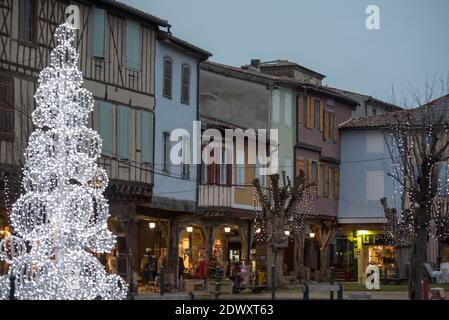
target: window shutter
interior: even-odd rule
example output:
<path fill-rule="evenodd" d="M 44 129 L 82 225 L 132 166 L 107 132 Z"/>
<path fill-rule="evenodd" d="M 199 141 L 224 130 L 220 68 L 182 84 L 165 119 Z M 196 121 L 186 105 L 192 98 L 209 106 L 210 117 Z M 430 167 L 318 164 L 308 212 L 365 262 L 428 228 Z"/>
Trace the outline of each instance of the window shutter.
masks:
<path fill-rule="evenodd" d="M 328 166 L 324 166 L 323 169 L 324 169 L 322 174 L 324 174 L 324 184 L 323 197 L 328 197 L 329 195 L 329 168 Z"/>
<path fill-rule="evenodd" d="M 220 178 L 221 178 L 220 173 L 220 167 L 221 165 L 217 163 L 215 163 L 213 164 L 214 168 L 215 184 L 219 185 L 221 183 Z"/>
<path fill-rule="evenodd" d="M 153 161 L 153 113 L 146 111 L 141 111 L 140 114 L 141 138 L 141 152 L 142 162 L 147 163 L 152 163 Z"/>
<path fill-rule="evenodd" d="M 320 163 L 321 162 L 317 161 L 317 170 L 316 187 L 317 195 L 318 197 L 321 195 L 320 184 L 321 178 L 321 174 L 320 170 L 321 171 Z"/>
<path fill-rule="evenodd" d="M 208 184 L 215 184 L 216 179 L 215 176 L 215 163 L 211 163 L 213 164 L 209 164 L 208 163 L 207 168 Z M 213 158 L 214 156 L 214 150 L 213 148 L 210 152 L 210 157 Z"/>
<path fill-rule="evenodd" d="M 92 23 L 93 28 L 92 33 L 92 56 L 99 58 L 105 58 L 105 54 L 106 32 L 105 33 L 106 25 L 106 10 L 94 7 L 93 6 Z"/>
<path fill-rule="evenodd" d="M 313 101 L 311 96 L 308 96 L 307 99 L 307 128 L 313 128 L 313 122 L 314 116 L 313 112 L 314 106 L 313 108 L 312 101 Z"/>
<path fill-rule="evenodd" d="M 134 21 L 128 20 L 126 22 L 126 65 L 129 69 L 138 70 L 140 69 L 140 52 L 141 54 L 140 45 L 140 25 Z"/>
<path fill-rule="evenodd" d="M 312 181 L 312 162 L 311 160 L 307 160 L 307 185 L 311 185 L 310 184 Z"/>
<path fill-rule="evenodd" d="M 323 132 L 324 126 L 324 99 L 321 99 L 320 102 L 320 132 Z"/>
<path fill-rule="evenodd" d="M 129 123 L 130 121 L 130 109 L 124 106 L 119 106 L 118 109 L 118 115 L 117 113 L 118 118 L 117 139 L 118 143 L 117 147 L 118 151 L 118 155 L 120 159 L 130 159 L 129 141 L 130 127 Z"/>
<path fill-rule="evenodd" d="M 334 189 L 333 187 L 334 195 L 334 199 L 338 199 L 339 197 L 339 168 L 337 167 L 336 166 L 333 170 L 334 178 L 333 176 Z"/>
<path fill-rule="evenodd" d="M 336 143 L 338 138 L 338 128 L 337 115 L 335 112 L 333 115 L 333 125 L 334 129 L 333 133 L 330 134 L 333 134 L 333 142 Z"/>
<path fill-rule="evenodd" d="M 112 140 L 112 127 L 113 123 L 112 112 L 112 104 L 108 102 L 103 102 L 99 102 L 99 108 L 98 127 L 100 135 L 102 139 L 102 155 L 108 156 L 112 156 L 113 149 Z"/>
<path fill-rule="evenodd" d="M 171 59 L 167 58 L 164 58 L 163 67 L 163 96 L 167 98 L 171 99 L 172 95 L 172 81 L 173 67 Z"/>
<path fill-rule="evenodd" d="M 304 172 L 304 161 L 301 159 L 297 160 L 296 161 L 296 175 L 299 175 L 302 169 Z"/>
<path fill-rule="evenodd" d="M 190 102 L 190 90 L 191 74 L 191 70 L 189 65 L 186 64 L 182 66 L 182 76 L 181 83 L 182 81 L 181 88 L 181 103 L 185 104 L 189 104 Z"/>

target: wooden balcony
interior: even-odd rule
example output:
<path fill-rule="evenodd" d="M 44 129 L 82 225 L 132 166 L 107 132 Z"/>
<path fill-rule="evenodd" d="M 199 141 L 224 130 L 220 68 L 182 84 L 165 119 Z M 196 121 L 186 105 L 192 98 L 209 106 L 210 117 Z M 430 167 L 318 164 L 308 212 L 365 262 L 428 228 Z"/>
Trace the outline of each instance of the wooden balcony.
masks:
<path fill-rule="evenodd" d="M 222 209 L 231 208 L 233 203 L 232 198 L 232 187 L 224 185 L 199 185 L 199 198 L 198 207 L 204 209 L 206 208 L 219 210 L 220 208 Z"/>
<path fill-rule="evenodd" d="M 102 157 L 98 160 L 98 164 L 105 169 L 109 179 L 109 185 L 105 193 L 109 199 L 118 200 L 127 200 L 136 201 L 142 203 L 147 203 L 151 202 L 153 187 L 153 167 L 151 164 L 141 163 L 123 160 L 119 160 L 115 158 Z"/>

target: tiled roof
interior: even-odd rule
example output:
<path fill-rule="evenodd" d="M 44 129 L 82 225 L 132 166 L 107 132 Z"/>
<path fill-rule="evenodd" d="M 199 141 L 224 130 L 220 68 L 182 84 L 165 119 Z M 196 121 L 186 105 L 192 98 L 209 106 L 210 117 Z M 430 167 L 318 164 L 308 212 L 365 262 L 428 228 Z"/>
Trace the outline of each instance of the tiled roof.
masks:
<path fill-rule="evenodd" d="M 373 102 L 377 104 L 380 104 L 386 107 L 391 111 L 397 111 L 402 110 L 404 109 L 400 107 L 391 103 L 380 100 L 369 95 L 358 93 L 352 91 L 340 89 L 339 88 L 327 87 L 329 89 L 354 99 L 361 99 L 367 101 Z"/>
<path fill-rule="evenodd" d="M 436 116 L 438 112 L 444 115 L 449 114 L 449 93 L 417 108 L 412 109 L 408 109 L 377 115 L 354 119 L 350 119 L 340 124 L 339 127 L 343 129 L 382 128 L 386 128 L 396 124 L 400 121 L 421 120 L 420 115 L 424 115 L 431 110 Z"/>
<path fill-rule="evenodd" d="M 202 60 L 207 60 L 211 55 L 212 57 L 212 53 L 209 52 L 194 45 L 176 37 L 171 34 L 171 33 L 163 31 L 159 31 L 158 34 L 158 40 L 161 41 L 166 41 L 174 45 L 179 48 L 181 48 L 188 51 L 197 56 L 201 57 Z"/>
<path fill-rule="evenodd" d="M 252 68 L 241 68 L 218 63 L 210 61 L 206 61 L 201 64 L 202 69 L 222 74 L 228 76 L 233 76 L 247 80 L 270 85 L 282 84 L 293 87 L 301 87 L 308 88 L 347 102 L 348 103 L 357 106 L 358 102 L 344 95 L 332 90 L 330 90 L 325 86 L 314 84 L 297 80 L 287 77 L 274 76 Z"/>
<path fill-rule="evenodd" d="M 151 23 L 158 25 L 162 27 L 168 27 L 172 26 L 168 23 L 168 21 L 162 19 L 140 10 L 130 6 L 126 4 L 119 1 L 111 0 L 98 0 L 98 1 L 107 5 L 111 7 L 113 7 L 121 11 L 124 11 L 130 14 L 134 15 Z"/>

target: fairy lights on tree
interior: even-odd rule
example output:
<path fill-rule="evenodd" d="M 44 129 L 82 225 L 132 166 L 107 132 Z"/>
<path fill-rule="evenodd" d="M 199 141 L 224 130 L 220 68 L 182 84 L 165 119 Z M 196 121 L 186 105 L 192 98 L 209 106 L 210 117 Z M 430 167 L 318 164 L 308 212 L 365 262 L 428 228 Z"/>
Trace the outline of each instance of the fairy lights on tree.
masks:
<path fill-rule="evenodd" d="M 389 238 L 392 244 L 411 247 L 409 286 L 409 299 L 422 299 L 422 265 L 425 261 L 428 240 L 431 236 L 441 240 L 447 239 L 449 235 L 449 195 L 447 189 L 447 163 L 449 159 L 449 123 L 448 119 L 449 103 L 449 96 L 444 96 L 417 109 L 401 111 L 391 116 L 387 128 L 386 140 L 390 156 L 389 175 L 394 179 L 396 188 L 395 193 L 403 200 L 399 212 L 394 208 L 390 208 L 386 198 L 381 199 L 386 218 L 385 233 Z M 441 175 L 441 168 L 445 174 Z"/>
<path fill-rule="evenodd" d="M 41 72 L 39 78 L 39 86 L 35 95 L 37 107 L 32 114 L 32 119 L 36 129 L 30 136 L 28 147 L 26 151 L 22 185 L 23 193 L 13 206 L 10 219 L 15 234 L 4 239 L 0 244 L 0 255 L 9 265 L 8 273 L 0 279 L 0 294 L 3 299 L 8 298 L 10 276 L 15 277 L 15 299 L 123 299 L 127 293 L 127 285 L 120 276 L 107 274 L 104 267 L 93 254 L 110 252 L 115 244 L 115 236 L 107 229 L 107 220 L 109 216 L 108 204 L 103 194 L 108 183 L 107 173 L 95 163 L 101 154 L 102 142 L 98 133 L 87 127 L 89 113 L 93 110 L 94 101 L 91 92 L 81 88 L 83 77 L 77 66 L 78 56 L 74 47 L 75 31 L 69 24 L 62 24 L 56 31 L 57 47 L 51 52 L 51 64 Z"/>
<path fill-rule="evenodd" d="M 284 283 L 283 270 L 283 249 L 288 246 L 288 239 L 299 235 L 305 219 L 310 213 L 313 207 L 314 191 L 314 183 L 307 184 L 304 171 L 301 170 L 300 174 L 295 177 L 293 184 L 285 172 L 282 172 L 282 184 L 280 183 L 278 174 L 268 176 L 269 180 L 269 185 L 265 188 L 261 186 L 259 179 L 253 180 L 254 192 L 254 217 L 253 230 L 255 241 L 267 244 L 268 257 L 267 262 L 268 283 L 271 285 L 271 269 L 272 265 L 276 265 L 276 285 L 281 287 Z"/>

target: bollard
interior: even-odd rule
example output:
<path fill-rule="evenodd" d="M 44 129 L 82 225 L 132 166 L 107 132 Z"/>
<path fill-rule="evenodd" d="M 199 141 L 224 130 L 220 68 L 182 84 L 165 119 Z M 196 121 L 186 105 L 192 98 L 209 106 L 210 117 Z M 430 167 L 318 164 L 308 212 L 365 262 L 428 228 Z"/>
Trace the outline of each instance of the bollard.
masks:
<path fill-rule="evenodd" d="M 215 268 L 215 300 L 217 300 L 219 296 L 219 268 L 217 268 L 219 267 Z"/>
<path fill-rule="evenodd" d="M 428 278 L 424 278 L 422 281 L 422 290 L 423 300 L 429 300 L 429 280 Z"/>
<path fill-rule="evenodd" d="M 339 300 L 343 300 L 343 287 L 341 283 L 339 283 L 339 290 L 337 294 L 337 299 Z"/>
<path fill-rule="evenodd" d="M 16 277 L 13 275 L 11 275 L 9 279 L 10 281 L 10 286 L 9 299 L 11 300 L 15 300 L 15 281 Z"/>
<path fill-rule="evenodd" d="M 272 265 L 271 272 L 271 278 L 272 296 L 272 300 L 275 300 L 276 296 L 276 275 L 275 273 L 276 269 L 274 265 Z"/>
<path fill-rule="evenodd" d="M 305 282 L 304 284 L 303 291 L 303 300 L 309 300 L 309 287 L 308 283 Z"/>
<path fill-rule="evenodd" d="M 160 295 L 163 296 L 164 294 L 164 267 L 161 267 L 160 272 Z"/>
<path fill-rule="evenodd" d="M 334 267 L 331 267 L 330 270 L 331 274 L 330 272 L 330 285 L 334 285 L 334 281 L 335 275 Z M 333 300 L 334 298 L 334 293 L 332 289 L 330 292 L 330 299 Z"/>

